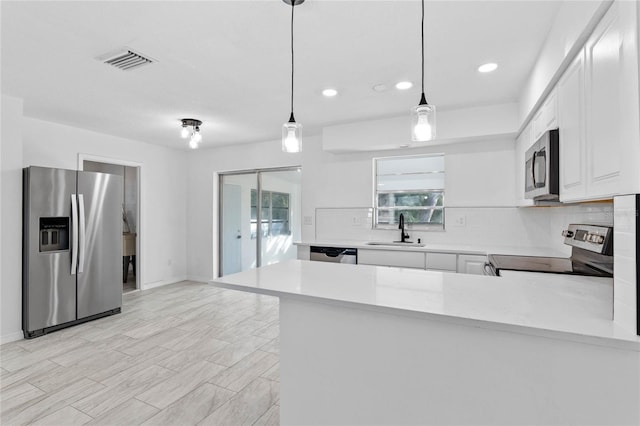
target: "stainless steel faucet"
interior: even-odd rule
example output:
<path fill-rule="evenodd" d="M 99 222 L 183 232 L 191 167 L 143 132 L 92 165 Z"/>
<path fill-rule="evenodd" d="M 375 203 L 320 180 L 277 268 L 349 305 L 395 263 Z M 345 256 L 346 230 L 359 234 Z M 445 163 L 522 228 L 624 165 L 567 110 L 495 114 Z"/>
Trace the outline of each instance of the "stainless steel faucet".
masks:
<path fill-rule="evenodd" d="M 401 230 L 401 238 L 400 242 L 404 243 L 408 240 L 410 236 L 405 232 L 405 228 L 404 215 L 401 213 L 399 217 L 399 228 L 397 228 Z"/>

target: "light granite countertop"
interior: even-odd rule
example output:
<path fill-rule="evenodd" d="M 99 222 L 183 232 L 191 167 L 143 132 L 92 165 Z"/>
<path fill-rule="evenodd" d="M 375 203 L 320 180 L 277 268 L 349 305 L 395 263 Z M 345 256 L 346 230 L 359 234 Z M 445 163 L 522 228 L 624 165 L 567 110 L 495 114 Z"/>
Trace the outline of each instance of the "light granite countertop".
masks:
<path fill-rule="evenodd" d="M 417 316 L 432 320 L 449 321 L 470 326 L 490 328 L 506 331 L 640 351 L 640 337 L 612 321 L 613 279 L 550 274 L 520 273 L 496 277 L 363 265 L 354 265 L 298 260 L 290 260 L 284 262 L 230 275 L 213 280 L 212 285 L 248 292 L 333 304 L 394 314 Z"/>

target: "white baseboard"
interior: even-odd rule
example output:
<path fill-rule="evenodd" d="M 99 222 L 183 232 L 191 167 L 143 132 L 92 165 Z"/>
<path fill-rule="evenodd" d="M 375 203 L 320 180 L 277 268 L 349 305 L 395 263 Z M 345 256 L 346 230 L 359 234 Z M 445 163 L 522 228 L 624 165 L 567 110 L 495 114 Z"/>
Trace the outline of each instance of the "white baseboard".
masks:
<path fill-rule="evenodd" d="M 211 277 L 193 276 L 187 276 L 187 280 L 196 282 L 207 283 L 213 279 Z"/>
<path fill-rule="evenodd" d="M 166 280 L 162 280 L 149 283 L 142 283 L 140 289 L 143 290 L 147 290 L 158 287 L 183 281 L 187 280 L 187 276 L 182 276 L 180 277 L 176 277 Z"/>
<path fill-rule="evenodd" d="M 12 342 L 20 340 L 24 338 L 23 332 L 21 331 L 15 331 L 17 332 L 8 333 L 4 335 L 0 336 L 0 345 L 3 344 Z"/>

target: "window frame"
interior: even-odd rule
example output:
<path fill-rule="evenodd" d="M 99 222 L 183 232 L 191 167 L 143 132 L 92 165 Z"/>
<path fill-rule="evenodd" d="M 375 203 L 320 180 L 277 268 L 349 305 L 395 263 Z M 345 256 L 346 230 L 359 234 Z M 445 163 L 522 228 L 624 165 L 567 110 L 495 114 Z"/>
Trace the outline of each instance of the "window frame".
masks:
<path fill-rule="evenodd" d="M 390 211 L 399 210 L 419 210 L 423 211 L 434 210 L 438 210 L 442 211 L 442 223 L 417 223 L 405 222 L 408 229 L 434 231 L 445 231 L 445 212 L 446 208 L 445 199 L 446 188 L 442 188 L 426 190 L 422 189 L 392 190 L 378 191 L 378 160 L 422 158 L 435 157 L 442 157 L 443 161 L 445 160 L 445 153 L 431 153 L 429 154 L 420 154 L 396 156 L 378 157 L 373 157 L 373 183 L 372 202 L 374 214 L 373 217 L 373 229 L 397 229 L 397 223 L 388 224 L 388 223 L 379 224 L 379 214 L 380 210 Z M 379 199 L 378 194 L 401 194 L 403 193 L 422 193 L 427 194 L 438 193 L 442 193 L 442 206 L 409 206 L 381 207 L 378 204 Z M 435 174 L 442 174 L 446 177 L 446 170 L 436 170 L 434 171 L 397 173 L 381 175 L 382 176 L 422 175 Z"/>
<path fill-rule="evenodd" d="M 260 201 L 264 205 L 265 195 L 268 194 L 269 206 L 261 205 L 260 207 L 256 206 L 258 202 L 257 189 L 251 189 L 250 196 L 250 223 L 252 228 L 255 223 L 256 233 L 251 232 L 251 239 L 256 239 L 258 230 L 262 231 L 262 228 L 266 223 L 267 227 L 266 233 L 261 234 L 263 238 L 280 236 L 285 235 L 291 235 L 291 208 L 290 204 L 291 200 L 291 194 L 283 192 L 266 190 L 262 191 L 263 196 Z M 275 209 L 281 210 L 285 210 L 287 218 L 286 220 L 273 219 L 273 212 L 274 208 L 273 203 L 273 195 L 275 194 L 285 196 L 287 200 L 287 207 L 275 207 Z M 279 223 L 279 222 L 286 223 L 287 232 L 274 234 L 273 231 L 273 226 L 274 222 Z M 260 215 L 261 219 L 260 227 L 258 227 L 257 220 L 257 210 L 259 207 L 263 213 L 265 210 L 269 213 L 267 218 L 262 214 Z M 253 218 L 253 209 L 256 209 L 256 219 Z M 256 205 L 253 204 L 254 197 L 256 201 Z"/>

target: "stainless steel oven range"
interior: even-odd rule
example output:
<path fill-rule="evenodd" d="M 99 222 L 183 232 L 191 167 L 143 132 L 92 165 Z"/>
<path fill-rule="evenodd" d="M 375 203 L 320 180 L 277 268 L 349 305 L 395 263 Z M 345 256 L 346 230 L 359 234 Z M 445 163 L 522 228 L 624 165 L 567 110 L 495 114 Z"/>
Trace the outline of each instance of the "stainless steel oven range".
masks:
<path fill-rule="evenodd" d="M 572 247 L 572 253 L 570 258 L 531 256 L 503 255 L 492 254 L 488 256 L 488 262 L 485 266 L 485 274 L 500 276 L 500 272 L 505 270 L 578 275 L 604 277 L 613 277 L 613 227 L 608 226 L 577 224 L 572 224 L 561 234 L 564 238 L 564 243 Z"/>

